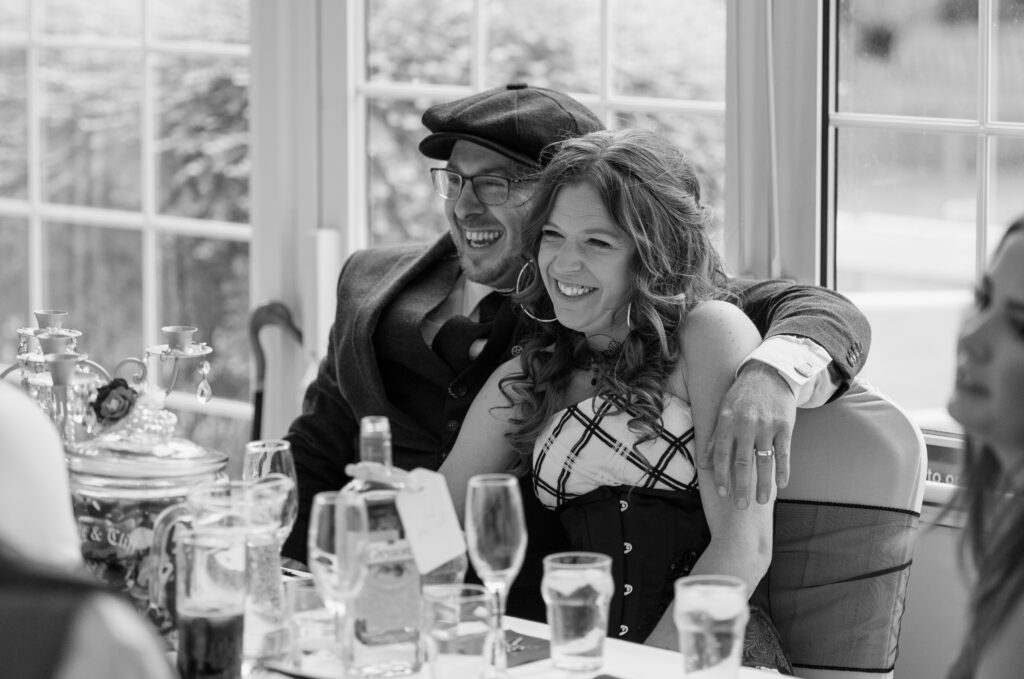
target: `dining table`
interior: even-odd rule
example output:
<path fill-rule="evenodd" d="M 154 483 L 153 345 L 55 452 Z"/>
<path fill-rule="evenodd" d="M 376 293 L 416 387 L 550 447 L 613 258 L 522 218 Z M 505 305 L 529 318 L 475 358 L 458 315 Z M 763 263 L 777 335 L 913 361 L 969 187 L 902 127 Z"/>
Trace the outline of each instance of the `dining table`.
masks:
<path fill-rule="evenodd" d="M 548 640 L 550 636 L 548 624 L 507 616 L 503 620 L 513 647 L 509 655 L 509 676 L 514 679 L 657 679 L 682 677 L 682 660 L 678 652 L 643 645 L 606 637 L 604 648 L 604 661 L 600 669 L 590 672 L 571 672 L 554 668 L 549 657 L 544 653 L 544 657 L 517 665 L 515 657 L 519 652 L 530 653 L 529 641 L 525 645 L 523 651 L 515 651 L 516 640 L 525 639 L 535 641 Z M 280 679 L 285 676 L 294 679 L 337 679 L 338 675 L 326 668 L 322 671 L 314 671 L 307 673 L 292 671 L 286 673 L 264 670 L 251 675 L 250 679 Z M 745 667 L 740 667 L 738 679 L 765 679 L 782 676 L 776 671 Z M 429 679 L 429 669 L 425 667 L 417 673 L 407 676 L 411 679 Z"/>

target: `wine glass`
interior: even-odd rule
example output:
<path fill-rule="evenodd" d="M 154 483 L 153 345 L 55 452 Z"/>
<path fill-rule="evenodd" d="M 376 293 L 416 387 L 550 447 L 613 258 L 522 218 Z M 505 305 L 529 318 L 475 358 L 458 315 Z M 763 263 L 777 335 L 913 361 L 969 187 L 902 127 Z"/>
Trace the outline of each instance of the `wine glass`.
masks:
<path fill-rule="evenodd" d="M 343 662 L 349 655 L 344 645 L 350 643 L 348 606 L 362 588 L 367 572 L 365 553 L 369 540 L 369 522 L 364 498 L 355 493 L 343 491 L 325 491 L 315 495 L 312 502 L 308 537 L 308 563 L 316 586 L 328 609 L 335 615 L 336 629 L 343 647 L 340 656 Z"/>
<path fill-rule="evenodd" d="M 509 587 L 521 568 L 524 559 L 527 541 L 523 509 L 518 480 L 511 474 L 483 474 L 470 477 L 467 489 L 465 523 L 469 556 L 480 579 L 497 600 L 495 627 L 499 640 L 494 646 L 490 677 L 500 679 L 508 676 L 503 619 Z"/>
<path fill-rule="evenodd" d="M 282 512 L 281 525 L 277 532 L 278 545 L 282 544 L 291 532 L 298 514 L 298 484 L 294 461 L 289 442 L 284 440 L 255 440 L 246 443 L 242 469 L 242 479 L 246 481 L 255 481 L 273 473 L 283 474 L 291 479 L 295 484 L 286 501 Z"/>

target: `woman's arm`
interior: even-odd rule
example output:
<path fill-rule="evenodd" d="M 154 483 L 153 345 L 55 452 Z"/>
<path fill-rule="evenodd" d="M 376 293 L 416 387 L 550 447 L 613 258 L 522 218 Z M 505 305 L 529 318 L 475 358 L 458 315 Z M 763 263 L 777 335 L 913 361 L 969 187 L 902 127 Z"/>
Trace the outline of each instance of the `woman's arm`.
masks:
<path fill-rule="evenodd" d="M 740 361 L 761 341 L 756 329 L 740 309 L 726 302 L 708 301 L 690 311 L 681 330 L 682 359 L 670 379 L 669 388 L 673 393 L 690 402 L 694 424 L 695 444 L 698 451 L 709 444 L 723 396 L 731 384 Z M 698 479 L 703 507 L 711 533 L 711 542 L 693 567 L 691 574 L 727 574 L 739 577 L 746 582 L 749 596 L 764 575 L 770 562 L 772 545 L 772 512 L 774 501 L 774 488 L 769 503 L 755 504 L 744 510 L 737 509 L 731 499 L 719 497 L 715 489 L 713 469 L 698 469 Z M 678 648 L 671 606 L 645 643 L 668 648 Z"/>
<path fill-rule="evenodd" d="M 468 411 L 457 439 L 451 451 L 438 470 L 445 476 L 460 523 L 464 517 L 466 490 L 467 483 L 471 476 L 484 473 L 513 472 L 518 468 L 518 455 L 505 437 L 511 426 L 509 421 L 515 411 L 500 388 L 500 380 L 509 375 L 521 372 L 520 358 L 513 358 L 496 369 L 475 398 Z"/>

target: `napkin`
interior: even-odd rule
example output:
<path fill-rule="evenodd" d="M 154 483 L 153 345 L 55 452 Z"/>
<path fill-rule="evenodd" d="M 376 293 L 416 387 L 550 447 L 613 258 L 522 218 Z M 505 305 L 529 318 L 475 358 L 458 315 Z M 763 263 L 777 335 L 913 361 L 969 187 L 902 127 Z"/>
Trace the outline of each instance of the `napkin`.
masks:
<path fill-rule="evenodd" d="M 506 640 L 509 645 L 507 656 L 507 664 L 509 668 L 544 659 L 550 657 L 550 646 L 549 641 L 544 639 L 506 630 Z"/>

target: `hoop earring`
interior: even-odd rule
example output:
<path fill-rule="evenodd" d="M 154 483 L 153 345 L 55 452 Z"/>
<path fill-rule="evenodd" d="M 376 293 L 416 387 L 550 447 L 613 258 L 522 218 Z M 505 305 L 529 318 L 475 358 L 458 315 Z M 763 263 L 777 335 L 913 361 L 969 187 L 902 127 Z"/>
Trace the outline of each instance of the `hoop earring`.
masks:
<path fill-rule="evenodd" d="M 627 305 L 627 316 L 626 320 L 627 324 L 627 330 L 631 332 L 633 329 L 633 325 L 631 321 L 631 312 L 632 302 L 630 301 Z"/>
<path fill-rule="evenodd" d="M 534 261 L 533 259 L 528 259 L 521 268 L 517 278 L 514 293 L 518 296 L 522 290 L 521 282 L 523 275 Z M 520 304 L 519 307 L 527 316 L 536 321 L 543 323 L 549 323 L 557 321 L 557 317 L 549 319 L 543 319 L 536 316 L 523 304 Z"/>

